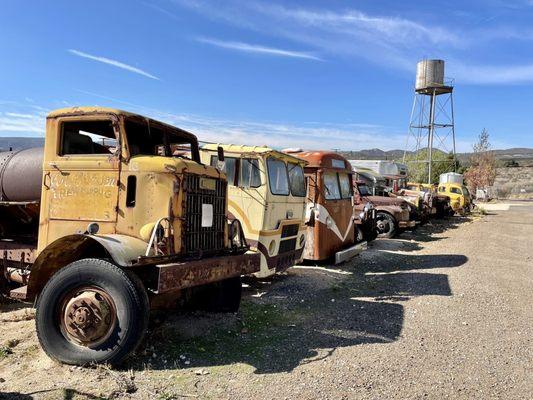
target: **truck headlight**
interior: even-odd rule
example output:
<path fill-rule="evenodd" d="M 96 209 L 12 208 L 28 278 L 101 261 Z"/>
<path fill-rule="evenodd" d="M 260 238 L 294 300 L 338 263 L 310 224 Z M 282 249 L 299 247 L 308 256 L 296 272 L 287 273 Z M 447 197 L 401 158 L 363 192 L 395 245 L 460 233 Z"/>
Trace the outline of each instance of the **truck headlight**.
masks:
<path fill-rule="evenodd" d="M 275 240 L 271 240 L 271 242 L 269 244 L 268 251 L 271 256 L 274 255 L 276 245 Z"/>
<path fill-rule="evenodd" d="M 142 226 L 139 233 L 142 240 L 146 242 L 148 242 L 150 239 L 155 223 L 149 223 L 143 226 Z"/>

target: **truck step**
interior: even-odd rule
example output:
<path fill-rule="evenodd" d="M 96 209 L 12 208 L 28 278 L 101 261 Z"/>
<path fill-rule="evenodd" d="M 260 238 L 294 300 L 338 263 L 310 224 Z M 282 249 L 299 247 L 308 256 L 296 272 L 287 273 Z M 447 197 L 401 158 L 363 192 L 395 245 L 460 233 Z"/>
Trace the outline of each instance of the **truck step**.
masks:
<path fill-rule="evenodd" d="M 21 300 L 25 300 L 27 297 L 27 285 L 26 285 L 10 291 L 10 297 L 14 299 Z"/>

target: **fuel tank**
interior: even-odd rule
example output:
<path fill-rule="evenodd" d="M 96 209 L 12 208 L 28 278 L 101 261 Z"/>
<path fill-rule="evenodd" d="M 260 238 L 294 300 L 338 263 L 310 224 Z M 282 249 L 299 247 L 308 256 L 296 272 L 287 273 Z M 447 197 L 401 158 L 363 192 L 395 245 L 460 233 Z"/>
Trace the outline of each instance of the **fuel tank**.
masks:
<path fill-rule="evenodd" d="M 41 197 L 41 192 L 43 169 L 44 148 L 33 148 L 17 151 L 0 152 L 0 201 L 39 201 Z"/>

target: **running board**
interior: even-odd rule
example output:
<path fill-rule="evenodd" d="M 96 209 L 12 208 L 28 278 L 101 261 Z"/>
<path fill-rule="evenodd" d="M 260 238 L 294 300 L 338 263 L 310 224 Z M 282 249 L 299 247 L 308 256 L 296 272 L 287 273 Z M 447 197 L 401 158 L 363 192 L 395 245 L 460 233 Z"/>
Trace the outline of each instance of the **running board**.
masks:
<path fill-rule="evenodd" d="M 351 259 L 362 252 L 363 251 L 367 249 L 367 243 L 368 242 L 364 241 L 346 249 L 340 251 L 335 254 L 335 264 L 339 264 L 343 262 L 347 261 Z"/>
<path fill-rule="evenodd" d="M 27 296 L 27 285 L 26 285 L 10 291 L 10 298 L 16 299 L 19 300 L 26 300 Z"/>

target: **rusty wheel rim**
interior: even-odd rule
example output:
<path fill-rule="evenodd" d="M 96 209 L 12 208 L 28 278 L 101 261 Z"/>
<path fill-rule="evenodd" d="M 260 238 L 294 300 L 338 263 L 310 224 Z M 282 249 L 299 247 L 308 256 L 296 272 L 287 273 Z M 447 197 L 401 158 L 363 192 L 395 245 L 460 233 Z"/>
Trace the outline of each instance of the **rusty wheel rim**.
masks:
<path fill-rule="evenodd" d="M 86 286 L 74 290 L 64 296 L 60 304 L 60 324 L 63 335 L 70 341 L 76 344 L 87 347 L 95 347 L 105 342 L 111 335 L 116 325 L 117 317 L 116 306 L 110 295 L 102 289 L 94 286 Z"/>

